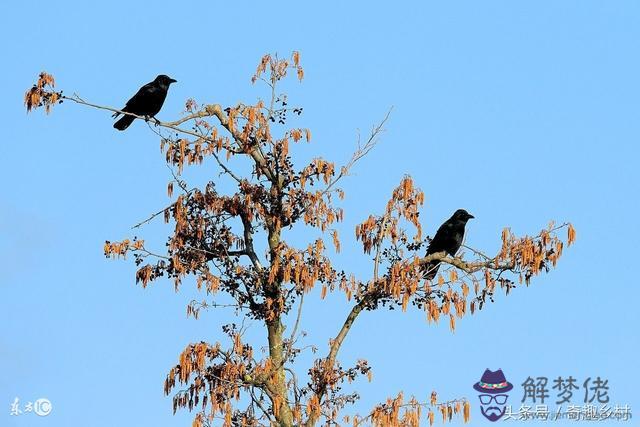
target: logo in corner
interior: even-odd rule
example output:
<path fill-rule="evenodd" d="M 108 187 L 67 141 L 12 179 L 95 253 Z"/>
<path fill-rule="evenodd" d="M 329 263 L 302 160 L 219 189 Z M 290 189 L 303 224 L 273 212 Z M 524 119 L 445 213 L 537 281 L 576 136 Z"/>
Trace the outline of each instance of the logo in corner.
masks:
<path fill-rule="evenodd" d="M 473 385 L 473 388 L 481 394 L 478 395 L 481 405 L 481 414 L 490 421 L 494 422 L 498 420 L 505 414 L 508 397 L 508 393 L 514 386 L 507 381 L 504 374 L 501 369 L 494 371 L 486 369 L 479 381 Z"/>

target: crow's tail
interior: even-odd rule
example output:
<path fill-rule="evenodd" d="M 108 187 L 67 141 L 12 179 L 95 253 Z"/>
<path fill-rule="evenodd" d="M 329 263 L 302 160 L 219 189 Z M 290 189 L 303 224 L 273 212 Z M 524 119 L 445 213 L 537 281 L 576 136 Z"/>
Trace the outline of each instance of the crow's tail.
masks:
<path fill-rule="evenodd" d="M 135 117 L 128 115 L 124 115 L 124 116 L 114 123 L 113 127 L 121 131 L 125 130 L 130 124 L 134 121 Z"/>
<path fill-rule="evenodd" d="M 430 281 L 434 279 L 437 273 L 439 268 L 440 262 L 434 262 L 432 261 L 427 264 L 424 268 L 424 278 Z"/>

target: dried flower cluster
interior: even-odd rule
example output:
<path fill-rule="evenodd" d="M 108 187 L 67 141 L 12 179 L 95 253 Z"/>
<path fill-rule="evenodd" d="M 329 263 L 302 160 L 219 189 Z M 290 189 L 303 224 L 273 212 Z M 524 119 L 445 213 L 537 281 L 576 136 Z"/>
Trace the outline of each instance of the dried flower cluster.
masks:
<path fill-rule="evenodd" d="M 51 107 L 57 103 L 62 103 L 63 99 L 62 92 L 57 92 L 54 90 L 55 86 L 55 81 L 53 76 L 44 72 L 40 73 L 37 83 L 25 93 L 24 103 L 28 112 L 39 107 L 44 107 L 47 114 L 51 111 Z"/>

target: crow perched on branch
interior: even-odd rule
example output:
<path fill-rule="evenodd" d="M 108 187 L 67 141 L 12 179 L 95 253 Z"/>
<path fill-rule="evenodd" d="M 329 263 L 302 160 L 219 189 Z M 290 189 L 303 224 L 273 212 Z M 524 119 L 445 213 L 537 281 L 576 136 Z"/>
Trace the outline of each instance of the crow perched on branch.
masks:
<path fill-rule="evenodd" d="M 453 215 L 440 226 L 430 243 L 426 253 L 427 256 L 436 253 L 444 251 L 449 255 L 453 257 L 459 249 L 463 242 L 466 224 L 468 220 L 475 217 L 463 209 L 457 209 Z M 440 261 L 432 261 L 424 267 L 425 274 L 424 277 L 429 280 L 433 279 L 437 273 Z"/>
<path fill-rule="evenodd" d="M 138 91 L 126 104 L 122 111 L 131 113 L 142 116 L 146 116 L 150 118 L 154 117 L 160 110 L 165 100 L 170 84 L 177 81 L 166 75 L 158 75 L 155 80 L 141 87 Z M 125 115 L 120 119 L 114 123 L 113 127 L 121 131 L 125 130 L 136 118 L 129 115 Z M 118 117 L 121 113 L 114 113 L 112 117 Z"/>

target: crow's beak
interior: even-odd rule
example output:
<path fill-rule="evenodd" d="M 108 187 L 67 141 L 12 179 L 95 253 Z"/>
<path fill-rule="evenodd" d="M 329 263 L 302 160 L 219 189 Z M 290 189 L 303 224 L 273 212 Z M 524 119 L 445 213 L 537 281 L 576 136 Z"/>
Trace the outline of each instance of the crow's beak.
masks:
<path fill-rule="evenodd" d="M 469 214 L 468 215 L 468 219 L 471 219 L 475 218 L 473 215 Z"/>
<path fill-rule="evenodd" d="M 169 81 L 169 83 L 173 83 L 177 82 L 177 80 L 170 78 Z"/>

